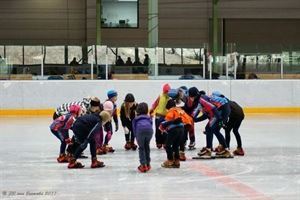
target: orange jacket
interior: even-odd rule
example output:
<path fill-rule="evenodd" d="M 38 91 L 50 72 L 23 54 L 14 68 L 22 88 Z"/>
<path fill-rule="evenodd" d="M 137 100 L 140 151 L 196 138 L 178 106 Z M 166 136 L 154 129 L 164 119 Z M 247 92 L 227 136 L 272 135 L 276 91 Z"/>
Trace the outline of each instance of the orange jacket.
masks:
<path fill-rule="evenodd" d="M 169 109 L 165 117 L 165 120 L 168 121 L 174 120 L 178 118 L 182 118 L 181 119 L 184 125 L 191 125 L 193 124 L 193 120 L 192 117 L 189 116 L 184 110 L 179 107 L 174 107 L 170 109 Z"/>

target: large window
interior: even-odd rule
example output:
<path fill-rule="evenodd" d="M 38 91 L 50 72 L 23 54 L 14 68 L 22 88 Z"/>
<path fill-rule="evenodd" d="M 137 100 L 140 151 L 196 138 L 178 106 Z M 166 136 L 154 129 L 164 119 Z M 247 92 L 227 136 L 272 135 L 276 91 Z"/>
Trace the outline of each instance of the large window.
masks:
<path fill-rule="evenodd" d="M 104 28 L 138 28 L 138 0 L 102 0 L 101 7 L 101 26 Z"/>

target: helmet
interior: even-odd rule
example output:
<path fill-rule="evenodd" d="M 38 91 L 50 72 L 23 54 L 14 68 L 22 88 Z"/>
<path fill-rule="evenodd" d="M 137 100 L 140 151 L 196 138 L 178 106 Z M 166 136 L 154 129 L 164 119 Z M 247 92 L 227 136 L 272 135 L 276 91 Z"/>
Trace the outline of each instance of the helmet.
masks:
<path fill-rule="evenodd" d="M 134 94 L 129 93 L 125 96 L 125 100 L 123 101 L 128 102 L 134 102 L 135 100 L 134 96 L 132 95 Z"/>
<path fill-rule="evenodd" d="M 178 96 L 178 89 L 170 89 L 168 93 L 168 96 L 173 99 L 176 99 Z"/>
<path fill-rule="evenodd" d="M 168 93 L 168 92 L 171 88 L 169 84 L 164 84 L 163 87 L 163 93 Z"/>
<path fill-rule="evenodd" d="M 222 94 L 218 91 L 213 91 L 212 94 L 214 96 L 218 96 L 219 98 Z"/>
<path fill-rule="evenodd" d="M 79 115 L 80 111 L 81 111 L 81 107 L 78 105 L 71 105 L 69 108 L 69 112 L 72 114 Z"/>
<path fill-rule="evenodd" d="M 103 105 L 103 110 L 106 111 L 113 111 L 114 107 L 113 103 L 110 101 L 105 101 Z"/>
<path fill-rule="evenodd" d="M 199 95 L 199 92 L 197 88 L 195 87 L 191 87 L 188 91 L 189 96 L 191 97 L 195 97 Z"/>
<path fill-rule="evenodd" d="M 118 91 L 113 90 L 109 90 L 107 93 L 107 97 L 110 99 L 118 95 L 117 92 Z"/>

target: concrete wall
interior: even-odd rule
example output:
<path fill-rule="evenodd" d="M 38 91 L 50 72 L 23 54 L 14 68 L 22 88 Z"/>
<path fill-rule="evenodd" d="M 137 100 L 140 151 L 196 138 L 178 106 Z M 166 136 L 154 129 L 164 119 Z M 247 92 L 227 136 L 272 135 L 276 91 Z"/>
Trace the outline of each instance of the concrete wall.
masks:
<path fill-rule="evenodd" d="M 85 80 L 81 81 L 0 81 L 0 110 L 11 109 L 44 109 L 55 108 L 63 103 L 80 100 L 86 96 L 98 96 L 102 102 L 106 97 L 106 92 L 110 89 L 116 89 L 119 93 L 118 105 L 121 104 L 126 94 L 130 92 L 134 94 L 137 102 L 143 102 L 152 103 L 161 92 L 162 85 L 167 82 L 174 88 L 184 85 L 188 87 L 196 86 L 200 90 L 204 90 L 210 93 L 215 90 L 219 90 L 227 96 L 236 101 L 244 107 L 300 107 L 300 80 L 252 80 L 218 81 L 92 81 Z"/>

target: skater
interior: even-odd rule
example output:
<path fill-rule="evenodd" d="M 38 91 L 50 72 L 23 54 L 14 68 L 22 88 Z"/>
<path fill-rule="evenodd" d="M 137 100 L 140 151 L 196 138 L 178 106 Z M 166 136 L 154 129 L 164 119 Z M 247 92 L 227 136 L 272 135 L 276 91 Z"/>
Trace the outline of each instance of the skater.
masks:
<path fill-rule="evenodd" d="M 146 103 L 142 102 L 142 103 L 138 104 L 136 111 L 137 115 L 134 119 L 132 123 L 132 126 L 133 132 L 136 137 L 137 143 L 139 147 L 139 154 L 140 166 L 138 166 L 138 170 L 141 172 L 146 172 L 150 170 L 151 168 L 151 163 L 150 165 L 151 160 L 150 155 L 150 142 L 152 138 L 153 134 L 153 130 L 152 125 L 153 124 L 152 119 L 148 114 L 148 106 Z"/>
<path fill-rule="evenodd" d="M 199 103 L 200 94 L 198 89 L 195 87 L 191 87 L 188 91 L 188 96 L 183 108 L 185 112 L 193 118 L 195 118 L 199 113 L 200 106 Z M 195 132 L 194 123 L 191 123 L 193 124 L 189 127 L 188 134 L 190 141 L 189 145 L 188 146 L 190 150 L 194 150 L 195 148 Z"/>
<path fill-rule="evenodd" d="M 99 134 L 94 135 L 98 138 L 94 138 L 96 139 L 96 143 L 97 155 L 101 155 L 106 154 L 108 149 L 105 146 L 104 148 L 103 141 L 103 130 L 102 128 L 100 133 L 99 131 Z M 111 101 L 108 101 L 104 102 L 104 103 L 102 107 L 103 110 L 106 111 L 112 116 L 114 110 L 114 106 L 112 102 Z M 104 128 L 105 130 L 105 125 Z"/>
<path fill-rule="evenodd" d="M 216 136 L 219 142 L 224 148 L 221 152 L 216 152 L 216 156 L 218 157 L 229 158 L 231 157 L 231 154 L 228 149 L 224 138 L 220 131 L 221 125 L 220 127 L 221 121 L 220 113 L 218 110 L 216 106 L 215 106 L 204 98 L 202 94 L 199 101 L 203 115 L 199 117 L 196 117 L 194 121 L 197 122 L 203 121 L 203 120 L 207 119 L 209 120 L 205 128 L 206 138 L 206 147 L 201 150 L 198 154 L 201 158 L 211 158 L 212 156 L 212 151 L 213 135 L 217 135 Z"/>
<path fill-rule="evenodd" d="M 59 157 L 57 158 L 57 162 L 62 163 L 68 162 L 69 157 L 70 156 L 65 154 L 66 146 L 71 143 L 71 139 L 69 137 L 69 130 L 78 116 L 80 116 L 81 112 L 81 109 L 79 105 L 71 105 L 69 109 L 69 113 L 66 114 L 59 117 L 54 120 L 50 126 L 50 129 L 53 134 L 54 135 L 61 141 Z"/>
<path fill-rule="evenodd" d="M 85 167 L 79 162 L 77 162 L 77 158 L 78 159 L 80 154 L 85 150 L 88 144 L 90 145 L 91 161 L 91 168 L 95 168 L 104 167 L 104 163 L 97 160 L 96 152 L 96 148 L 94 134 L 95 134 L 100 131 L 101 131 L 103 125 L 104 125 L 109 121 L 111 117 L 109 113 L 103 110 L 100 114 L 98 113 L 89 114 L 79 117 L 75 122 L 72 129 L 74 133 L 75 137 L 75 138 L 79 143 L 80 145 L 76 148 L 74 156 L 70 158 L 68 167 L 69 169 L 76 168 L 81 168 Z"/>
<path fill-rule="evenodd" d="M 132 131 L 132 121 L 135 117 L 135 112 L 137 105 L 137 103 L 135 103 L 135 99 L 133 95 L 134 94 L 128 93 L 125 97 L 124 103 L 121 106 L 120 113 L 120 117 L 122 125 L 124 130 L 125 136 L 125 140 L 126 142 L 124 146 L 125 150 L 131 150 L 129 149 L 136 150 L 137 146 L 134 141 L 135 139 L 134 135 Z"/>
<path fill-rule="evenodd" d="M 167 160 L 163 162 L 161 166 L 165 168 L 179 168 L 180 166 L 180 159 L 179 150 L 180 142 L 183 136 L 184 132 L 184 125 L 183 121 L 185 121 L 185 112 L 180 108 L 176 107 L 176 104 L 174 100 L 170 99 L 167 103 L 166 108 L 168 110 L 166 114 L 165 121 L 163 121 L 160 125 L 160 130 L 167 133 L 166 144 L 166 146 Z"/>
<path fill-rule="evenodd" d="M 115 132 L 117 132 L 119 127 L 118 120 L 117 111 L 117 107 L 116 103 L 118 95 L 117 91 L 113 90 L 109 90 L 107 93 L 107 96 L 109 98 L 105 101 L 109 101 L 113 103 L 112 117 L 115 123 Z M 105 135 L 104 143 L 103 147 L 105 148 L 107 152 L 111 152 L 112 154 L 115 150 L 114 151 L 113 147 L 109 146 L 109 141 L 111 140 L 113 133 L 113 129 L 111 119 L 109 122 L 105 124 L 105 128 L 106 136 Z"/>
<path fill-rule="evenodd" d="M 53 114 L 53 120 L 65 114 L 67 114 L 71 105 L 79 105 L 81 108 L 81 114 L 83 115 L 87 113 L 97 112 L 95 111 L 100 110 L 101 110 L 101 106 L 100 101 L 97 97 L 87 97 L 82 100 L 83 101 L 78 101 L 67 103 L 65 103 L 58 107 Z"/>
<path fill-rule="evenodd" d="M 150 110 L 151 117 L 155 110 L 155 126 L 156 128 L 155 133 L 156 145 L 158 149 L 161 149 L 165 144 L 166 134 L 161 132 L 161 131 L 159 128 L 161 122 L 164 121 L 164 118 L 167 112 L 166 107 L 166 105 L 169 99 L 168 93 L 170 89 L 170 85 L 168 84 L 164 84 L 162 94 L 160 95 L 159 96 L 152 105 L 151 109 Z"/>
<path fill-rule="evenodd" d="M 210 97 L 208 97 L 209 101 L 216 106 L 220 114 L 220 122 L 221 124 L 219 125 L 223 126 L 225 124 L 227 124 L 229 116 L 231 111 L 228 99 L 218 91 L 213 91 Z M 213 151 L 220 152 L 224 150 L 224 148 L 220 143 Z M 205 96 L 204 94 L 203 97 Z"/>
<path fill-rule="evenodd" d="M 237 142 L 237 147 L 233 152 L 234 155 L 243 156 L 245 155 L 244 151 L 242 147 L 242 143 L 241 138 L 239 132 L 239 128 L 245 116 L 242 108 L 239 104 L 235 102 L 230 100 L 220 93 L 215 93 L 215 95 L 225 98 L 229 101 L 230 109 L 229 119 L 228 122 L 224 123 L 223 126 L 223 127 L 225 131 L 225 137 L 226 143 L 228 148 L 230 148 L 230 138 L 231 140 L 230 133 L 232 129 Z"/>

